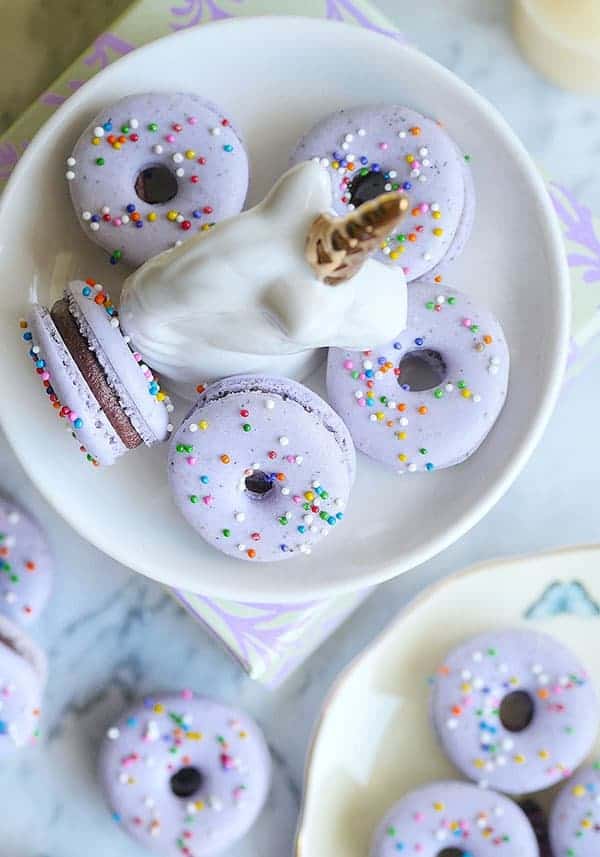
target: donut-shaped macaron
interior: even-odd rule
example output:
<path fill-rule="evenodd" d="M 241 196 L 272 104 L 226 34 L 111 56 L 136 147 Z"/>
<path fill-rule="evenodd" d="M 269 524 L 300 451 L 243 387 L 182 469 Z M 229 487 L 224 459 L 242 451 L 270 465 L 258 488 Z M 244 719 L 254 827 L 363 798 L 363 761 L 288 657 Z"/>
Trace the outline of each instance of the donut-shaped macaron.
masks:
<path fill-rule="evenodd" d="M 447 781 L 428 784 L 405 795 L 386 814 L 378 826 L 371 848 L 370 857 L 394 857 L 417 854 L 421 857 L 502 857 L 538 857 L 539 853 L 535 835 L 523 811 L 512 801 L 502 795 L 462 782 Z"/>
<path fill-rule="evenodd" d="M 408 326 L 394 340 L 367 351 L 349 351 L 333 348 L 329 351 L 327 371 L 328 400 L 348 426 L 357 449 L 398 472 L 431 471 L 460 463 L 471 455 L 482 443 L 499 415 L 506 397 L 509 369 L 509 353 L 501 326 L 491 313 L 467 296 L 447 287 L 421 282 L 411 284 L 408 290 Z"/>
<path fill-rule="evenodd" d="M 169 454 L 169 478 L 174 499 L 187 520 L 208 543 L 234 558 L 268 561 L 286 559 L 310 553 L 313 545 L 341 525 L 355 473 L 355 455 L 351 438 L 341 419 L 320 397 L 299 383 L 280 378 L 248 375 L 232 377 L 216 383 L 206 389 L 172 438 Z"/>
<path fill-rule="evenodd" d="M 113 817 L 125 831 L 147 848 L 158 852 L 164 857 L 206 857 L 220 852 L 245 834 L 259 815 L 268 794 L 271 769 L 269 751 L 260 729 L 247 714 L 185 690 L 179 694 L 148 698 L 140 705 L 129 710 L 108 731 L 100 752 L 100 777 Z"/>
<path fill-rule="evenodd" d="M 51 591 L 54 568 L 54 560 L 44 531 L 36 520 L 10 500 L 0 497 L 0 613 L 17 622 L 27 624 L 36 620 L 44 609 Z"/>
<path fill-rule="evenodd" d="M 544 789 L 571 775 L 589 751 L 597 735 L 599 720 L 598 700 L 586 670 L 572 652 L 549 635 L 522 629 L 512 629 L 481 634 L 461 644 L 449 653 L 437 671 L 432 691 L 431 708 L 433 725 L 444 750 L 454 765 L 468 777 L 494 789 L 512 794 L 522 794 Z"/>
<path fill-rule="evenodd" d="M 600 852 L 600 760 L 593 764 L 585 767 L 575 773 L 571 779 L 565 784 L 555 800 L 550 813 L 549 828 L 550 841 L 554 857 L 596 857 Z"/>
<path fill-rule="evenodd" d="M 196 95 L 187 93 L 150 93 L 129 96 L 102 110 L 90 123 L 76 144 L 66 163 L 66 174 L 76 215 L 86 234 L 110 253 L 112 263 L 122 260 L 133 267 L 199 231 L 209 229 L 213 223 L 238 213 L 243 207 L 248 185 L 248 158 L 244 145 L 228 119 L 217 106 Z"/>
<path fill-rule="evenodd" d="M 389 236 L 378 255 L 381 260 L 402 267 L 408 281 L 434 274 L 439 266 L 448 264 L 461 252 L 470 234 L 475 210 L 475 195 L 469 165 L 454 142 L 440 124 L 407 107 L 382 105 L 344 109 L 323 119 L 301 139 L 291 157 L 292 163 L 309 159 L 318 160 L 331 176 L 335 211 L 340 215 L 387 191 L 397 190 L 407 193 L 410 203 L 409 212 L 400 229 Z"/>
<path fill-rule="evenodd" d="M 23 337 L 30 347 L 29 354 L 51 404 L 77 440 L 81 450 L 93 464 L 110 465 L 122 454 L 143 444 L 149 446 L 166 440 L 169 426 L 168 409 L 172 406 L 148 367 L 143 363 L 140 355 L 132 351 L 120 328 L 116 309 L 102 286 L 93 280 L 70 282 L 63 297 L 49 309 L 35 304 L 29 313 L 29 326 L 22 321 Z"/>
<path fill-rule="evenodd" d="M 0 760 L 33 741 L 37 735 L 40 713 L 41 698 L 46 679 L 46 659 L 42 651 L 12 622 L 4 616 L 0 616 Z"/>

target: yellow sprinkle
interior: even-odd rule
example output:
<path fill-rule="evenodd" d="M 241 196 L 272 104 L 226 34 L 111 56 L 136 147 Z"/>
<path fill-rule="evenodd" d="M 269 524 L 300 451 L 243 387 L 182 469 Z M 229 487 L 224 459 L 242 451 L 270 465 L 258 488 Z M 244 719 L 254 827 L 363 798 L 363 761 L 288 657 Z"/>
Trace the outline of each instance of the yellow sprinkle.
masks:
<path fill-rule="evenodd" d="M 472 686 L 468 683 L 463 683 L 461 687 L 461 692 L 467 694 L 471 692 L 472 688 Z"/>
<path fill-rule="evenodd" d="M 239 738 L 243 740 L 247 738 L 248 737 L 248 733 L 245 731 L 243 730 L 239 732 Z"/>
<path fill-rule="evenodd" d="M 432 217 L 437 220 L 441 219 L 442 215 L 440 211 L 435 211 L 432 213 Z"/>
<path fill-rule="evenodd" d="M 407 163 L 411 164 L 415 160 L 414 156 L 409 154 L 409 155 L 406 156 L 406 159 Z"/>
<path fill-rule="evenodd" d="M 581 827 L 585 829 L 590 829 L 592 826 L 592 822 L 591 820 L 586 818 L 587 819 L 583 819 L 581 823 Z"/>
<path fill-rule="evenodd" d="M 201 226 L 201 231 L 207 231 L 211 228 L 212 224 L 211 224 L 206 223 Z"/>
<path fill-rule="evenodd" d="M 399 258 L 400 254 L 401 253 L 397 250 L 393 250 L 395 251 L 390 252 L 389 257 L 390 255 L 390 259 L 395 260 Z"/>
<path fill-rule="evenodd" d="M 488 827 L 487 827 L 483 830 L 483 834 L 484 838 L 489 838 L 492 834 L 492 829 Z"/>
<path fill-rule="evenodd" d="M 310 491 L 306 491 L 304 495 L 305 499 L 309 502 L 311 502 L 314 500 L 315 496 L 314 492 Z"/>
<path fill-rule="evenodd" d="M 441 227 L 437 227 L 433 229 L 433 233 L 436 237 L 440 237 L 444 235 L 444 231 Z"/>
<path fill-rule="evenodd" d="M 460 392 L 463 397 L 468 399 L 469 398 L 472 396 L 472 392 L 468 389 L 464 389 Z"/>
<path fill-rule="evenodd" d="M 93 137 L 91 141 L 93 145 L 99 145 L 101 141 L 99 137 Z"/>
<path fill-rule="evenodd" d="M 406 440 L 407 436 L 407 432 L 403 431 L 399 431 L 395 433 L 396 438 L 399 440 Z"/>
<path fill-rule="evenodd" d="M 166 397 L 166 395 L 164 392 L 160 391 L 159 391 L 156 396 L 157 400 L 160 401 L 164 401 Z"/>
<path fill-rule="evenodd" d="M 373 391 L 368 391 L 366 395 L 366 397 L 370 399 L 374 398 L 374 394 Z"/>
<path fill-rule="evenodd" d="M 383 421 L 385 417 L 385 414 L 381 412 L 376 412 L 376 416 L 378 421 Z"/>
<path fill-rule="evenodd" d="M 549 751 L 545 750 L 541 750 L 538 752 L 538 756 L 542 759 L 547 760 L 550 756 L 550 755 Z"/>
<path fill-rule="evenodd" d="M 177 211 L 173 210 L 169 210 L 171 211 L 168 211 L 166 216 L 169 221 L 175 221 L 177 217 Z"/>
<path fill-rule="evenodd" d="M 525 756 L 522 754 L 518 754 L 513 757 L 514 762 L 518 764 L 523 764 L 527 761 L 526 760 Z"/>
<path fill-rule="evenodd" d="M 207 420 L 203 420 L 198 423 L 198 427 L 202 430 L 204 431 L 208 428 L 209 424 Z"/>
<path fill-rule="evenodd" d="M 572 794 L 576 797 L 584 797 L 586 794 L 586 790 L 584 786 L 582 785 L 575 785 L 572 790 Z"/>
<path fill-rule="evenodd" d="M 153 707 L 153 709 L 154 713 L 159 714 L 165 713 L 164 712 L 164 706 L 160 703 L 156 703 Z"/>
<path fill-rule="evenodd" d="M 435 811 L 439 812 L 443 811 L 445 807 L 444 803 L 440 802 L 434 802 L 433 807 Z"/>
<path fill-rule="evenodd" d="M 402 453 L 398 455 L 398 459 L 403 462 L 407 461 L 408 457 L 406 454 Z"/>
<path fill-rule="evenodd" d="M 485 762 L 483 759 L 479 758 L 474 760 L 474 766 L 479 769 L 483 769 L 485 766 Z"/>
<path fill-rule="evenodd" d="M 194 150 L 187 150 L 185 153 L 185 157 L 190 160 L 194 159 L 196 154 Z"/>
<path fill-rule="evenodd" d="M 150 222 L 152 222 L 156 221 L 157 217 L 157 214 L 154 212 L 150 212 L 147 216 L 147 220 Z"/>
<path fill-rule="evenodd" d="M 190 731 L 186 733 L 186 735 L 189 740 L 197 741 L 201 741 L 203 738 L 203 734 L 200 732 L 194 732 Z"/>
<path fill-rule="evenodd" d="M 331 165 L 332 167 L 333 168 L 337 170 L 339 167 L 340 166 L 338 161 L 333 161 Z"/>
<path fill-rule="evenodd" d="M 383 241 L 382 241 L 380 245 L 380 249 L 384 250 L 383 249 L 388 246 L 389 242 L 387 240 Z"/>
<path fill-rule="evenodd" d="M 197 800 L 199 801 L 195 801 L 193 805 L 194 807 L 197 811 L 202 811 L 205 807 L 205 803 L 201 800 Z"/>
<path fill-rule="evenodd" d="M 117 141 L 112 144 L 114 149 L 119 150 L 121 149 L 122 144 L 118 141 Z"/>

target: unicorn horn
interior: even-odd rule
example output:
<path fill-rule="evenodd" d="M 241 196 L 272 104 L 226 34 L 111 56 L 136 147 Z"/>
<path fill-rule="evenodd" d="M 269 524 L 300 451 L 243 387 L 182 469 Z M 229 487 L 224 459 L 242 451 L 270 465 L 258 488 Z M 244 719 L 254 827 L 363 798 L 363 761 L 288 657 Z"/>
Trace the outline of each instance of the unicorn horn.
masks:
<path fill-rule="evenodd" d="M 356 274 L 367 258 L 398 225 L 403 218 L 408 208 L 408 200 L 406 196 L 393 192 L 381 195 L 365 203 L 355 210 L 342 217 L 320 214 L 312 223 L 306 240 L 305 257 L 318 279 L 329 285 L 338 285 L 350 279 Z"/>

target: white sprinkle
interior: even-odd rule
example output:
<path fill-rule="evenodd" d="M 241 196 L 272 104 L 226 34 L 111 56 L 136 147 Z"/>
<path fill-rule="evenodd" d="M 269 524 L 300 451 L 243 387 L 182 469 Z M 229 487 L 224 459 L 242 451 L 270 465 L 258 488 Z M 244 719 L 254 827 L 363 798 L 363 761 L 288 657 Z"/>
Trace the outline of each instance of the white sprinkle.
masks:
<path fill-rule="evenodd" d="M 475 394 L 474 396 L 473 394 L 472 401 L 475 403 L 480 403 L 481 401 L 481 397 L 479 394 Z"/>
<path fill-rule="evenodd" d="M 172 423 L 169 423 L 167 426 L 167 430 L 170 434 L 172 432 L 174 427 Z M 168 406 L 167 409 L 168 410 L 169 410 Z"/>
<path fill-rule="evenodd" d="M 452 730 L 456 729 L 458 725 L 458 721 L 454 718 L 449 718 L 451 719 L 448 719 L 446 724 L 448 729 Z"/>
<path fill-rule="evenodd" d="M 347 171 L 346 168 L 339 168 L 338 171 L 338 175 L 342 176 L 343 174 L 344 176 Z"/>
<path fill-rule="evenodd" d="M 466 681 L 470 680 L 472 676 L 472 673 L 468 670 L 464 669 L 461 673 L 461 678 Z"/>
<path fill-rule="evenodd" d="M 123 772 L 119 774 L 119 783 L 124 785 L 128 783 L 128 781 L 129 777 L 127 773 Z"/>
<path fill-rule="evenodd" d="M 439 204 L 434 202 L 430 206 L 430 210 L 433 212 L 437 212 L 440 210 L 440 206 Z"/>
<path fill-rule="evenodd" d="M 402 139 L 406 138 L 407 134 L 407 132 L 405 131 L 399 131 L 398 133 L 398 137 Z"/>
<path fill-rule="evenodd" d="M 128 122 L 129 126 L 133 129 L 137 129 L 139 126 L 139 121 L 135 118 L 130 118 Z"/>
<path fill-rule="evenodd" d="M 417 464 L 411 463 L 409 465 L 408 463 L 407 470 L 410 472 L 415 472 L 417 468 L 416 465 Z"/>
<path fill-rule="evenodd" d="M 392 178 L 392 179 L 397 177 L 397 171 L 395 170 L 390 170 L 389 173 L 389 177 Z"/>
<path fill-rule="evenodd" d="M 110 321 L 110 323 L 111 327 L 115 328 L 119 327 L 119 321 L 118 317 L 113 316 Z"/>
<path fill-rule="evenodd" d="M 288 437 L 284 436 L 279 437 L 279 441 L 280 445 L 285 447 L 286 446 L 289 444 L 289 440 Z"/>
<path fill-rule="evenodd" d="M 175 171 L 177 176 L 180 177 L 184 176 L 185 174 L 185 169 L 180 167 Z"/>
<path fill-rule="evenodd" d="M 166 405 L 166 409 L 168 413 L 172 413 L 174 410 L 174 406 L 171 402 Z"/>
<path fill-rule="evenodd" d="M 313 516 L 310 514 L 305 514 L 303 517 L 303 522 L 308 526 L 312 525 L 313 520 Z"/>
<path fill-rule="evenodd" d="M 348 151 L 350 147 L 349 143 L 345 142 L 343 143 L 342 144 L 342 149 L 347 152 Z"/>
<path fill-rule="evenodd" d="M 181 163 L 183 160 L 183 154 L 179 152 L 177 152 L 172 155 L 172 160 L 176 163 Z"/>
<path fill-rule="evenodd" d="M 445 296 L 443 295 L 438 295 L 435 300 L 436 304 L 441 305 L 445 303 Z"/>
<path fill-rule="evenodd" d="M 318 156 L 314 156 L 311 160 L 313 162 L 318 164 L 320 160 Z"/>
<path fill-rule="evenodd" d="M 237 545 L 237 549 L 241 552 L 243 552 L 246 548 L 245 544 L 240 543 L 240 544 Z"/>
<path fill-rule="evenodd" d="M 7 592 L 4 599 L 7 604 L 13 604 L 17 601 L 17 597 L 15 593 L 11 591 L 10 591 L 8 592 Z"/>
<path fill-rule="evenodd" d="M 301 465 L 303 462 L 303 456 L 299 455 L 301 456 L 296 456 L 296 464 Z"/>
<path fill-rule="evenodd" d="M 76 160 L 75 158 L 71 156 L 72 157 L 67 158 L 66 162 L 67 166 L 69 166 L 71 167 L 76 165 Z"/>
<path fill-rule="evenodd" d="M 301 544 L 300 547 L 300 552 L 301 552 L 307 555 L 311 554 L 312 551 L 310 546 L 306 544 Z"/>
<path fill-rule="evenodd" d="M 290 489 L 287 487 L 283 487 L 281 490 L 281 494 L 285 496 L 288 496 L 290 493 Z"/>
<path fill-rule="evenodd" d="M 363 363 L 363 367 L 365 370 L 369 370 L 372 369 L 373 365 L 372 361 L 368 360 L 364 360 Z"/>
<path fill-rule="evenodd" d="M 377 418 L 376 414 L 370 414 L 369 416 L 369 420 L 372 422 L 377 422 L 378 418 Z"/>
<path fill-rule="evenodd" d="M 410 172 L 410 177 L 415 178 L 419 177 L 421 174 L 421 170 L 417 168 L 413 168 Z"/>
<path fill-rule="evenodd" d="M 100 227 L 99 223 L 97 222 L 91 222 L 89 225 L 90 230 L 94 231 L 98 231 Z"/>
<path fill-rule="evenodd" d="M 445 386 L 445 391 L 450 393 L 454 391 L 454 385 L 451 383 L 447 383 Z"/>
<path fill-rule="evenodd" d="M 502 747 L 506 752 L 511 751 L 514 747 L 514 742 L 512 739 L 508 738 L 502 741 Z"/>
<path fill-rule="evenodd" d="M 321 167 L 326 168 L 330 166 L 330 160 L 324 157 L 319 160 L 318 158 L 316 159 L 318 163 L 319 163 Z"/>
<path fill-rule="evenodd" d="M 321 487 L 321 485 L 320 481 L 316 480 L 313 480 L 311 484 L 312 487 L 316 489 L 317 488 Z"/>
<path fill-rule="evenodd" d="M 482 652 L 478 651 L 477 651 L 473 653 L 472 658 L 475 662 L 480 662 L 483 660 L 483 656 Z"/>
<path fill-rule="evenodd" d="M 363 128 L 359 128 L 357 132 L 358 136 L 362 137 L 366 135 L 367 131 Z"/>
<path fill-rule="evenodd" d="M 383 376 L 383 372 L 382 374 L 381 370 L 377 370 L 374 375 L 374 378 L 378 380 L 382 378 Z"/>
<path fill-rule="evenodd" d="M 126 344 L 129 344 L 131 341 L 131 337 L 127 335 L 123 337 Z"/>
<path fill-rule="evenodd" d="M 96 126 L 93 132 L 94 136 L 99 137 L 103 137 L 105 133 L 104 128 L 101 126 Z"/>
<path fill-rule="evenodd" d="M 176 222 L 179 223 L 183 222 L 184 218 L 182 214 L 178 214 L 176 217 Z"/>
<path fill-rule="evenodd" d="M 72 181 L 75 177 L 75 173 L 71 170 L 67 170 L 69 171 L 66 171 L 65 176 L 68 181 Z"/>
<path fill-rule="evenodd" d="M 401 419 L 400 417 L 399 424 L 404 427 L 408 425 L 409 421 L 407 417 L 402 417 Z"/>
<path fill-rule="evenodd" d="M 384 186 L 384 190 L 386 191 L 390 191 L 392 190 L 392 186 L 391 183 L 386 183 Z"/>
<path fill-rule="evenodd" d="M 196 423 L 192 423 L 191 425 L 190 423 L 189 429 L 190 433 L 194 433 L 198 431 L 198 426 Z"/>
<path fill-rule="evenodd" d="M 120 736 L 120 730 L 116 727 L 112 727 L 108 729 L 107 733 L 107 737 L 111 740 L 117 740 Z"/>
<path fill-rule="evenodd" d="M 245 513 L 241 512 L 236 512 L 234 516 L 236 521 L 242 523 L 245 519 Z"/>
<path fill-rule="evenodd" d="M 91 212 L 87 211 L 83 211 L 81 216 L 84 221 L 89 221 L 91 218 Z"/>
<path fill-rule="evenodd" d="M 431 165 L 431 161 L 427 158 L 424 158 L 421 163 L 424 167 L 428 167 Z"/>
<path fill-rule="evenodd" d="M 354 135 L 351 133 L 347 133 L 344 138 L 345 142 L 352 142 L 354 138 Z"/>
<path fill-rule="evenodd" d="M 39 346 L 36 345 L 32 347 L 32 349 L 33 353 L 37 354 L 41 351 L 40 350 Z"/>
<path fill-rule="evenodd" d="M 488 368 L 488 372 L 493 375 L 498 374 L 498 370 L 499 372 L 498 366 L 491 364 Z"/>
<path fill-rule="evenodd" d="M 395 401 L 389 400 L 387 403 L 386 407 L 389 409 L 393 409 L 395 408 L 397 403 Z"/>
<path fill-rule="evenodd" d="M 159 155 L 163 153 L 163 148 L 161 144 L 155 144 L 152 148 L 152 149 L 154 153 Z"/>
<path fill-rule="evenodd" d="M 347 207 L 349 211 L 355 210 L 355 205 L 351 203 L 347 205 Z"/>
<path fill-rule="evenodd" d="M 364 396 L 363 392 L 361 390 L 357 390 L 354 394 L 354 397 L 358 400 L 362 399 Z"/>
<path fill-rule="evenodd" d="M 105 206 L 102 207 L 101 212 L 103 214 L 109 214 L 110 212 L 110 207 L 105 205 Z"/>
<path fill-rule="evenodd" d="M 391 252 L 391 248 L 389 246 L 385 246 L 383 249 L 383 253 L 388 256 Z"/>
<path fill-rule="evenodd" d="M 427 147 L 421 147 L 419 150 L 419 155 L 422 157 L 426 157 L 424 156 L 428 155 L 429 151 Z"/>
<path fill-rule="evenodd" d="M 183 242 L 180 240 L 178 240 L 174 243 L 174 247 L 182 246 L 181 245 Z"/>
<path fill-rule="evenodd" d="M 423 259 L 427 261 L 430 261 L 432 257 L 431 253 L 429 252 L 424 252 L 423 255 Z"/>
<path fill-rule="evenodd" d="M 490 359 L 490 363 L 495 366 L 501 365 L 500 364 L 500 358 L 496 356 L 495 356 Z"/>
<path fill-rule="evenodd" d="M 267 399 L 265 403 L 266 408 L 270 410 L 275 408 L 275 401 L 272 399 Z"/>
<path fill-rule="evenodd" d="M 214 126 L 216 127 L 211 128 L 210 133 L 214 136 L 218 136 L 221 134 L 221 130 L 218 126 Z"/>
<path fill-rule="evenodd" d="M 423 183 L 427 182 L 427 178 L 424 174 L 420 174 L 418 180 L 419 182 Z"/>

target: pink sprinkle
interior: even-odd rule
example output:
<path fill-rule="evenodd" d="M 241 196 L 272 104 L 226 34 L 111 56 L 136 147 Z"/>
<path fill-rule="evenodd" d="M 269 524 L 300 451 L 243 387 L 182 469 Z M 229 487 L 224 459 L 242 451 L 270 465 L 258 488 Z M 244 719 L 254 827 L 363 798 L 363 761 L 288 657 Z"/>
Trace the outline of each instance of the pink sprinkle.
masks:
<path fill-rule="evenodd" d="M 348 359 L 346 359 L 343 364 L 343 365 L 345 369 L 349 370 L 353 369 L 353 361 Z"/>
<path fill-rule="evenodd" d="M 464 318 L 462 324 L 463 322 L 463 326 L 467 327 L 471 327 L 472 325 L 472 320 L 469 318 Z"/>
<path fill-rule="evenodd" d="M 41 375 L 42 380 L 45 381 L 50 379 L 50 374 L 48 371 L 44 371 Z"/>
<path fill-rule="evenodd" d="M 296 456 L 294 455 L 287 455 L 289 456 L 285 456 L 285 460 L 289 463 L 295 463 L 296 459 Z"/>
<path fill-rule="evenodd" d="M 427 213 L 428 209 L 429 211 L 429 205 L 426 203 L 424 202 L 420 204 L 419 208 L 422 213 Z"/>
<path fill-rule="evenodd" d="M 197 120 L 198 121 L 196 116 L 189 116 L 187 120 L 188 124 L 193 125 L 197 124 Z"/>
<path fill-rule="evenodd" d="M 77 414 L 74 412 L 72 410 L 68 416 L 69 421 L 74 423 L 77 418 Z"/>
<path fill-rule="evenodd" d="M 179 132 L 182 130 L 182 126 L 178 123 L 174 123 L 172 126 L 173 130 L 177 131 L 175 132 Z"/>
<path fill-rule="evenodd" d="M 197 457 L 191 455 L 187 457 L 186 456 L 186 460 L 189 465 L 192 466 L 197 464 Z"/>
<path fill-rule="evenodd" d="M 366 379 L 366 376 L 364 372 L 362 372 L 361 374 L 360 372 L 359 378 L 362 382 L 363 381 Z"/>
<path fill-rule="evenodd" d="M 379 148 L 384 151 L 388 150 L 389 147 L 387 142 L 382 142 L 379 144 Z"/>
<path fill-rule="evenodd" d="M 188 700 L 194 699 L 193 698 L 193 691 L 190 689 L 184 689 L 181 694 L 183 699 Z M 192 124 L 194 123 L 189 123 Z"/>
<path fill-rule="evenodd" d="M 138 761 L 139 757 L 137 753 L 132 753 L 122 759 L 122 765 L 125 767 L 131 766 L 133 764 Z"/>
<path fill-rule="evenodd" d="M 420 822 L 424 820 L 424 813 L 420 811 L 416 811 L 413 816 L 415 821 Z"/>
<path fill-rule="evenodd" d="M 410 273 L 410 267 L 404 266 L 402 269 L 404 274 L 407 275 Z"/>
<path fill-rule="evenodd" d="M 241 787 L 237 787 L 233 790 L 232 795 L 234 800 L 237 801 L 241 800 L 244 794 L 244 789 Z"/>
<path fill-rule="evenodd" d="M 134 358 L 137 362 L 141 362 L 142 358 L 141 354 L 138 352 L 134 352 L 133 354 Z"/>
<path fill-rule="evenodd" d="M 227 753 L 222 753 L 220 756 L 221 766 L 226 770 L 230 770 L 236 767 L 235 759 Z"/>
<path fill-rule="evenodd" d="M 361 398 L 356 400 L 359 407 L 364 407 L 366 406 L 366 402 L 364 398 Z"/>
<path fill-rule="evenodd" d="M 122 225 L 122 221 L 120 217 L 114 217 L 112 221 L 113 226 L 118 227 L 119 227 Z"/>
<path fill-rule="evenodd" d="M 298 495 L 294 495 L 293 498 L 292 497 L 294 503 L 299 504 L 302 502 L 302 497 Z"/>
<path fill-rule="evenodd" d="M 143 373 L 145 378 L 152 380 L 153 376 L 152 377 L 152 372 L 149 370 L 148 370 Z"/>
<path fill-rule="evenodd" d="M 169 134 L 165 136 L 165 140 L 170 143 L 171 143 L 175 142 L 175 138 L 176 139 L 174 134 Z"/>
<path fill-rule="evenodd" d="M 206 506 L 208 506 L 212 505 L 214 498 L 212 495 L 206 495 L 203 497 L 203 501 Z"/>
<path fill-rule="evenodd" d="M 414 169 L 419 169 L 421 168 L 421 164 L 418 160 L 414 160 L 411 164 L 411 168 Z"/>

